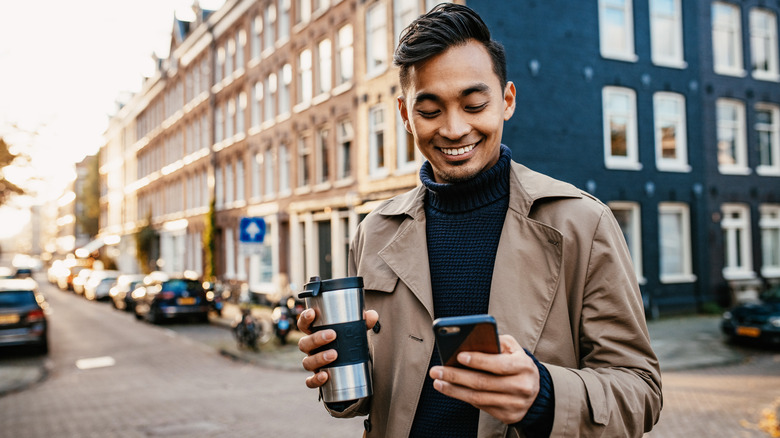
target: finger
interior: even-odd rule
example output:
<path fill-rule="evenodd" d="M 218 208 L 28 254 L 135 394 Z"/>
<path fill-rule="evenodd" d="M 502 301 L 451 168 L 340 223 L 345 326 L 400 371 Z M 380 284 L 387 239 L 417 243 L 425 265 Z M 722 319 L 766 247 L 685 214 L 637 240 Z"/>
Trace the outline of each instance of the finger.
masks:
<path fill-rule="evenodd" d="M 374 310 L 365 310 L 364 315 L 366 322 L 367 329 L 372 329 L 378 321 L 379 316 L 377 312 Z"/>
<path fill-rule="evenodd" d="M 483 391 L 478 391 L 440 380 L 434 380 L 434 388 L 443 394 L 470 404 L 498 419 L 506 424 L 511 424 L 520 421 L 526 414 L 532 403 L 532 399 L 523 397 L 519 398 L 510 394 L 505 394 L 497 392 Z"/>
<path fill-rule="evenodd" d="M 309 355 L 303 358 L 302 362 L 303 368 L 309 371 L 314 372 L 327 365 L 333 362 L 338 356 L 338 352 L 334 349 L 330 349 L 313 355 Z"/>
<path fill-rule="evenodd" d="M 301 337 L 298 343 L 299 350 L 308 355 L 313 350 L 329 343 L 336 339 L 336 332 L 331 329 L 326 329 Z"/>
<path fill-rule="evenodd" d="M 311 334 L 310 326 L 314 320 L 316 315 L 314 309 L 306 309 L 301 313 L 297 322 L 298 329 L 303 332 L 307 334 Z"/>
<path fill-rule="evenodd" d="M 521 346 L 515 338 L 510 335 L 504 334 L 499 336 L 499 341 L 501 349 L 501 353 L 511 354 L 515 352 L 523 350 Z"/>
<path fill-rule="evenodd" d="M 306 379 L 306 384 L 308 388 L 317 388 L 323 385 L 327 382 L 328 376 L 325 371 L 320 371 L 311 376 Z"/>
<path fill-rule="evenodd" d="M 497 392 L 512 392 L 516 391 L 515 382 L 504 377 L 489 373 L 482 372 L 474 370 L 451 367 L 436 366 L 431 368 L 430 377 L 437 380 L 473 390 Z"/>

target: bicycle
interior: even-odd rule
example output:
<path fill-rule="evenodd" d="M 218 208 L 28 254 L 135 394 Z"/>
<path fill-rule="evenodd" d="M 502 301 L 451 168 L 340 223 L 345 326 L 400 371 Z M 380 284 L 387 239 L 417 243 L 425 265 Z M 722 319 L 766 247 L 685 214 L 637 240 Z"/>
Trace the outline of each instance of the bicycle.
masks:
<path fill-rule="evenodd" d="M 242 308 L 239 316 L 233 324 L 233 333 L 238 343 L 239 348 L 248 348 L 256 351 L 259 349 L 259 345 L 267 343 L 271 338 L 273 334 L 272 326 L 268 321 L 260 320 L 251 314 L 251 308 Z"/>

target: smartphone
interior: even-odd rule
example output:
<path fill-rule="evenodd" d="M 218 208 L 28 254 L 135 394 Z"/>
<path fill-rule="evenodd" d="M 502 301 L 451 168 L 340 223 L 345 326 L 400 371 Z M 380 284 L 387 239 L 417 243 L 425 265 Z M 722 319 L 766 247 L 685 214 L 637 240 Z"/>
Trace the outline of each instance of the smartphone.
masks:
<path fill-rule="evenodd" d="M 438 318 L 433 323 L 433 329 L 442 364 L 446 366 L 465 367 L 456 361 L 458 353 L 462 351 L 475 351 L 498 354 L 500 350 L 496 320 L 490 315 L 484 314 L 482 315 L 474 315 Z"/>

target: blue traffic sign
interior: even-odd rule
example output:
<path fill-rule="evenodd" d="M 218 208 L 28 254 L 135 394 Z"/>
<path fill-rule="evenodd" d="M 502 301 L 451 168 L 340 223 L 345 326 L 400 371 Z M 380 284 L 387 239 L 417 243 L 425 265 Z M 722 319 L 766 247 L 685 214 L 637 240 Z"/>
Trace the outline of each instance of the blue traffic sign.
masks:
<path fill-rule="evenodd" d="M 240 232 L 239 241 L 242 243 L 263 243 L 266 231 L 266 223 L 263 217 L 243 217 L 240 221 Z"/>

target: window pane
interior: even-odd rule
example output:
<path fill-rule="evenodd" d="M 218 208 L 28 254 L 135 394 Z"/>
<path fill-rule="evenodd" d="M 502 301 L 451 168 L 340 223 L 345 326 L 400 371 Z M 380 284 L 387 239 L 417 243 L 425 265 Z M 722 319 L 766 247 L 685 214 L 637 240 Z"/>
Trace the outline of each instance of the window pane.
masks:
<path fill-rule="evenodd" d="M 661 236 L 661 275 L 680 274 L 685 274 L 682 269 L 683 263 L 683 227 L 681 214 L 672 212 L 661 212 L 659 224 Z"/>

